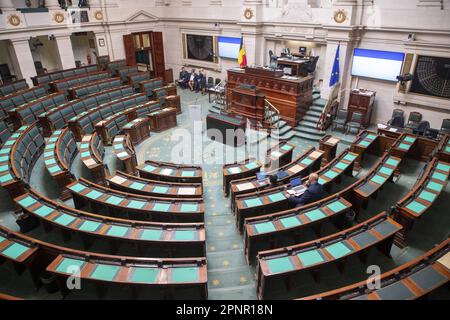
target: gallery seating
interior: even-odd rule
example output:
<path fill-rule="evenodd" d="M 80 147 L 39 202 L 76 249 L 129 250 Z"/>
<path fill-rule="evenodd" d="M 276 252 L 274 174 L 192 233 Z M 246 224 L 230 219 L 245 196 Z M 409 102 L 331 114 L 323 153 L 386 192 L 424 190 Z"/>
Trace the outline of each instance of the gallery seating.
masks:
<path fill-rule="evenodd" d="M 70 100 L 78 99 L 83 97 L 115 88 L 122 86 L 120 78 L 109 78 L 96 81 L 88 83 L 81 84 L 77 86 L 74 86 L 68 89 L 69 95 Z"/>
<path fill-rule="evenodd" d="M 21 90 L 23 90 L 29 88 L 29 87 L 25 79 L 22 79 L 20 80 L 0 86 L 0 97 L 6 96 L 7 95 L 12 94 Z"/>
<path fill-rule="evenodd" d="M 98 71 L 98 65 L 91 65 L 83 67 L 61 70 L 36 76 L 31 78 L 32 82 L 33 82 L 34 86 L 43 85 L 48 92 L 50 89 L 49 83 L 55 81 L 76 76 Z"/>
<path fill-rule="evenodd" d="M 130 74 L 129 73 L 128 78 L 127 83 L 133 87 L 136 92 L 138 92 L 140 89 L 140 83 L 143 81 L 152 79 L 149 72 L 136 72 L 138 73 Z"/>
<path fill-rule="evenodd" d="M 8 115 L 8 111 L 21 105 L 34 100 L 44 97 L 47 93 L 43 86 L 38 86 L 27 89 L 20 90 L 4 96 L 0 96 L 0 118 L 6 118 Z"/>
<path fill-rule="evenodd" d="M 52 92 L 60 92 L 64 93 L 69 98 L 69 89 L 76 86 L 80 85 L 110 78 L 110 74 L 106 71 L 96 71 L 94 72 L 88 73 L 58 80 L 49 83 L 51 93 Z"/>

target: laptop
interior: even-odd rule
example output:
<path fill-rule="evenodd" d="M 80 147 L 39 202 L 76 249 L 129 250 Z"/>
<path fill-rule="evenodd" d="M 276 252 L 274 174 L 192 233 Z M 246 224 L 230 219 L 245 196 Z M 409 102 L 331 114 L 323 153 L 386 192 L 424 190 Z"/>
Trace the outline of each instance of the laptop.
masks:
<path fill-rule="evenodd" d="M 277 175 L 277 179 L 280 180 L 290 175 L 286 172 L 282 170 L 281 170 L 279 171 L 278 171 L 276 175 Z"/>

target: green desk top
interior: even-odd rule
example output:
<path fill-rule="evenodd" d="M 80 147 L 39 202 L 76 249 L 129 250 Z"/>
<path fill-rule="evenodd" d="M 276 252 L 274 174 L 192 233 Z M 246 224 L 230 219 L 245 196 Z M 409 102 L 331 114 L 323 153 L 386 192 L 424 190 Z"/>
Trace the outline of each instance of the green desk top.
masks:
<path fill-rule="evenodd" d="M 30 248 L 18 243 L 13 243 L 5 249 L 3 250 L 2 254 L 10 258 L 15 260 L 17 259 L 26 252 L 30 249 Z"/>
<path fill-rule="evenodd" d="M 182 177 L 194 177 L 196 173 L 195 171 L 182 171 L 181 174 Z"/>
<path fill-rule="evenodd" d="M 76 218 L 72 216 L 65 214 L 61 214 L 61 215 L 53 221 L 56 223 L 65 226 L 67 226 L 73 222 Z"/>
<path fill-rule="evenodd" d="M 106 202 L 113 205 L 117 205 L 117 206 L 125 199 L 115 196 L 109 196 L 106 200 Z"/>
<path fill-rule="evenodd" d="M 427 185 L 426 189 L 427 188 L 437 192 L 441 192 L 443 188 L 443 185 L 440 184 L 432 181 L 430 181 Z"/>
<path fill-rule="evenodd" d="M 80 271 L 85 263 L 85 261 L 68 258 L 63 258 L 59 264 L 56 268 L 56 271 L 62 273 L 72 274 L 77 272 Z"/>
<path fill-rule="evenodd" d="M 316 209 L 305 213 L 304 215 L 311 221 L 315 221 L 323 218 L 327 216 L 319 209 Z"/>
<path fill-rule="evenodd" d="M 164 203 L 155 203 L 152 209 L 154 211 L 165 212 L 169 211 L 170 207 L 170 204 Z"/>
<path fill-rule="evenodd" d="M 286 151 L 290 151 L 293 147 L 289 145 L 285 145 L 281 147 L 281 150 Z"/>
<path fill-rule="evenodd" d="M 352 252 L 353 251 L 342 242 L 338 242 L 331 245 L 325 247 L 325 248 L 330 254 L 333 258 L 337 259 L 342 257 Z"/>
<path fill-rule="evenodd" d="M 151 165 L 147 165 L 143 167 L 143 171 L 144 170 L 148 172 L 152 172 L 156 170 L 157 168 Z"/>
<path fill-rule="evenodd" d="M 390 176 L 393 172 L 394 170 L 390 168 L 386 167 L 382 167 L 379 171 L 382 175 L 383 174 L 387 176 Z"/>
<path fill-rule="evenodd" d="M 262 223 L 259 223 L 254 225 L 254 227 L 258 233 L 266 233 L 276 231 L 276 229 L 273 223 L 271 222 L 266 222 Z"/>
<path fill-rule="evenodd" d="M 351 162 L 356 159 L 357 156 L 352 154 L 347 154 L 343 157 L 343 161 L 344 160 Z"/>
<path fill-rule="evenodd" d="M 322 256 L 318 250 L 310 250 L 312 251 L 307 251 L 297 254 L 297 256 L 305 267 L 319 263 L 325 261 L 325 260 Z"/>
<path fill-rule="evenodd" d="M 446 181 L 447 179 L 447 175 L 437 172 L 434 172 L 432 176 L 432 178 L 438 180 L 442 181 Z"/>
<path fill-rule="evenodd" d="M 313 160 L 309 158 L 304 158 L 300 163 L 305 165 L 309 165 L 315 160 Z"/>
<path fill-rule="evenodd" d="M 30 196 L 26 196 L 26 197 L 22 199 L 19 201 L 17 202 L 22 206 L 28 208 L 32 206 L 37 203 L 37 200 L 36 200 Z"/>
<path fill-rule="evenodd" d="M 198 268 L 181 267 L 179 268 L 173 268 L 171 273 L 172 277 L 171 277 L 173 282 L 175 283 L 179 283 L 194 282 L 198 280 Z"/>
<path fill-rule="evenodd" d="M 439 170 L 446 172 L 450 172 L 450 165 L 446 165 L 442 163 L 437 163 L 439 164 L 435 167 Z"/>
<path fill-rule="evenodd" d="M 99 264 L 92 273 L 90 277 L 94 279 L 102 280 L 107 281 L 113 281 L 120 269 L 120 267 L 119 266 L 107 265 L 101 265 Z"/>
<path fill-rule="evenodd" d="M 280 223 L 282 224 L 284 228 L 290 228 L 301 225 L 302 224 L 300 220 L 297 217 L 293 216 L 294 217 L 289 217 L 280 219 Z"/>
<path fill-rule="evenodd" d="M 34 213 L 42 217 L 45 217 L 49 215 L 56 210 L 54 210 L 54 209 L 45 205 L 42 205 L 42 206 L 35 210 L 34 209 Z"/>
<path fill-rule="evenodd" d="M 376 176 L 372 177 L 370 181 L 371 181 L 380 185 L 384 184 L 387 179 L 385 177 L 378 175 L 374 175 Z"/>
<path fill-rule="evenodd" d="M 144 202 L 135 200 L 131 200 L 128 204 L 127 206 L 128 208 L 137 209 L 141 209 L 147 204 Z"/>
<path fill-rule="evenodd" d="M 412 144 L 412 143 L 416 141 L 416 138 L 408 136 L 407 136 L 402 140 L 404 141 Z"/>
<path fill-rule="evenodd" d="M 155 268 L 132 268 L 131 275 L 130 279 L 129 280 L 130 282 L 141 283 L 155 283 L 156 281 L 159 270 Z"/>
<path fill-rule="evenodd" d="M 406 150 L 406 151 L 410 149 L 411 145 L 403 143 L 400 143 L 398 147 L 399 149 Z"/>
<path fill-rule="evenodd" d="M 400 161 L 392 158 L 388 158 L 388 161 L 387 159 L 386 164 L 391 166 L 396 167 L 398 164 L 399 162 Z"/>
<path fill-rule="evenodd" d="M 368 147 L 371 143 L 371 141 L 363 140 L 359 142 L 359 145 L 364 147 Z"/>
<path fill-rule="evenodd" d="M 422 199 L 431 203 L 437 198 L 437 195 L 433 193 L 429 192 L 425 190 L 423 190 L 419 195 L 418 197 Z"/>
<path fill-rule="evenodd" d="M 101 224 L 102 223 L 98 222 L 86 220 L 80 225 L 78 229 L 82 231 L 91 232 L 95 232 Z"/>
<path fill-rule="evenodd" d="M 286 199 L 286 197 L 283 192 L 278 192 L 280 193 L 273 194 L 268 196 L 268 198 L 269 198 L 271 202 L 277 202 L 282 201 Z"/>
<path fill-rule="evenodd" d="M 175 240 L 182 241 L 190 241 L 195 240 L 195 236 L 196 232 L 191 230 L 181 230 L 175 232 Z"/>
<path fill-rule="evenodd" d="M 145 240 L 150 240 L 148 241 L 156 240 L 161 240 L 162 230 L 144 229 L 141 234 L 140 237 L 140 239 Z"/>
<path fill-rule="evenodd" d="M 108 235 L 118 237 L 124 237 L 127 233 L 129 230 L 129 228 L 121 226 L 116 226 L 114 225 L 110 227 L 110 229 L 105 233 Z"/>
<path fill-rule="evenodd" d="M 245 167 L 246 169 L 251 170 L 257 168 L 258 166 L 256 162 L 251 162 L 245 165 Z"/>
<path fill-rule="evenodd" d="M 331 180 L 338 176 L 339 174 L 339 173 L 332 170 L 330 170 L 326 171 L 323 175 L 324 176 Z"/>
<path fill-rule="evenodd" d="M 90 198 L 95 200 L 99 198 L 104 194 L 96 190 L 93 190 L 91 191 L 90 192 L 86 194 L 86 197 Z"/>
<path fill-rule="evenodd" d="M 78 193 L 83 191 L 83 190 L 87 189 L 86 187 L 79 183 L 76 184 L 70 187 L 71 190 Z"/>
<path fill-rule="evenodd" d="M 197 212 L 198 210 L 198 204 L 181 204 L 180 211 L 183 212 Z"/>
<path fill-rule="evenodd" d="M 266 262 L 268 266 L 271 273 L 280 273 L 289 271 L 294 270 L 294 266 L 291 262 L 289 257 L 282 257 L 280 258 L 266 260 Z"/>
<path fill-rule="evenodd" d="M 8 173 L 8 174 L 1 176 L 0 177 L 0 183 L 4 183 L 14 180 L 14 179 L 11 174 Z"/>
<path fill-rule="evenodd" d="M 408 209 L 418 214 L 422 213 L 423 211 L 427 209 L 428 208 L 424 205 L 414 200 L 413 201 L 409 203 L 406 207 Z"/>
<path fill-rule="evenodd" d="M 259 206 L 263 204 L 260 198 L 256 198 L 254 199 L 250 199 L 244 200 L 244 202 L 247 208 L 248 207 L 252 207 Z"/>
<path fill-rule="evenodd" d="M 169 187 L 159 186 L 155 186 L 153 190 L 154 193 L 166 194 L 169 190 Z"/>
<path fill-rule="evenodd" d="M 341 201 L 337 200 L 327 205 L 327 208 L 334 212 L 335 213 L 339 212 L 345 209 L 347 209 L 347 206 L 342 203 Z"/>
<path fill-rule="evenodd" d="M 142 183 L 137 182 L 133 182 L 130 186 L 130 188 L 137 190 L 142 190 L 144 189 L 146 185 Z"/>
<path fill-rule="evenodd" d="M 340 162 L 336 164 L 335 167 L 336 168 L 343 171 L 347 168 L 349 164 L 342 162 Z"/>

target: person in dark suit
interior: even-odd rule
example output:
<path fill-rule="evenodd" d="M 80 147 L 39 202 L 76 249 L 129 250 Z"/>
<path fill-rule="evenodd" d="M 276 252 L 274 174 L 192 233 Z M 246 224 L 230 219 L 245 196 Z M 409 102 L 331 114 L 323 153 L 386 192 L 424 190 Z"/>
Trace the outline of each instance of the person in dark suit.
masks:
<path fill-rule="evenodd" d="M 323 186 L 318 183 L 318 176 L 316 173 L 312 173 L 309 177 L 309 179 L 306 185 L 308 189 L 299 197 L 292 196 L 288 201 L 295 207 L 299 207 L 321 200 L 324 196 Z"/>
<path fill-rule="evenodd" d="M 183 89 L 185 89 L 187 85 L 188 80 L 189 82 L 190 75 L 183 66 L 179 74 L 179 78 L 178 82 L 179 86 Z"/>
<path fill-rule="evenodd" d="M 206 94 L 206 75 L 203 69 L 200 69 L 196 82 L 195 90 L 197 93 L 201 91 L 202 93 L 203 94 L 201 95 Z"/>

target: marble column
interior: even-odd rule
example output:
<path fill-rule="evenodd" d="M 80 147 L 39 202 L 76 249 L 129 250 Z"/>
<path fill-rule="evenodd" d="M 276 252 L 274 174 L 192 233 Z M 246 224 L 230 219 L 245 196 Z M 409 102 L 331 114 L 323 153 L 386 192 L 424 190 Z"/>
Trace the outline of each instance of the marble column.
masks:
<path fill-rule="evenodd" d="M 75 68 L 75 59 L 72 46 L 70 35 L 57 35 L 56 38 L 56 42 L 59 55 L 60 67 L 60 69 L 66 69 Z"/>
<path fill-rule="evenodd" d="M 15 71 L 17 74 L 18 79 L 25 79 L 30 86 L 34 86 L 30 78 L 36 76 L 36 70 L 34 64 L 34 62 L 29 44 L 29 38 L 24 38 L 20 39 L 11 40 L 11 44 L 9 47 L 10 54 Z"/>

